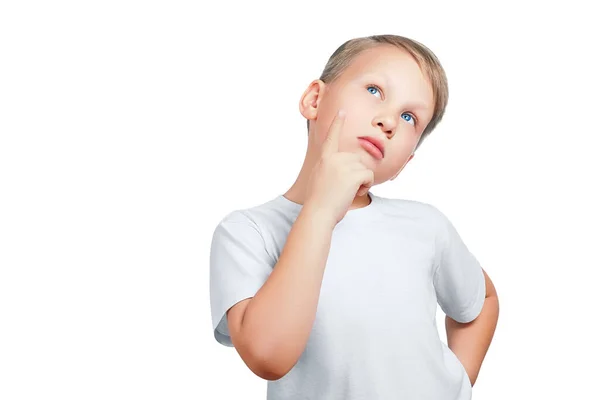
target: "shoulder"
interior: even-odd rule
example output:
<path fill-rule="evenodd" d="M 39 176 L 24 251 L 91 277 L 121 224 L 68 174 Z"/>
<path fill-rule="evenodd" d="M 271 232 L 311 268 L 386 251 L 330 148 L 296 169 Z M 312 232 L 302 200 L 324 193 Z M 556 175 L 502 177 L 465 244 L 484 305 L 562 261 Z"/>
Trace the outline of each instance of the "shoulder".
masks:
<path fill-rule="evenodd" d="M 278 218 L 286 214 L 282 209 L 280 200 L 276 198 L 264 202 L 260 204 L 245 208 L 237 209 L 230 211 L 219 219 L 215 231 L 224 226 L 242 225 L 257 232 L 261 236 L 270 230 L 272 225 L 277 223 Z"/>
<path fill-rule="evenodd" d="M 262 236 L 259 226 L 256 222 L 252 212 L 250 212 L 246 209 L 237 209 L 229 212 L 220 219 L 213 230 L 213 236 L 216 237 L 235 233 L 235 235 L 239 235 L 245 232 L 245 235 L 253 235 Z"/>

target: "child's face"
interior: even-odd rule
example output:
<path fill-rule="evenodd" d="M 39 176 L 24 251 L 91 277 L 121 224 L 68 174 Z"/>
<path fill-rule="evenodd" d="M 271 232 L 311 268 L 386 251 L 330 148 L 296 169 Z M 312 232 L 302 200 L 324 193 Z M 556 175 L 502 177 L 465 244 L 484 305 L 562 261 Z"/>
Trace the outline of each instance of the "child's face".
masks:
<path fill-rule="evenodd" d="M 369 168 L 374 171 L 376 184 L 395 178 L 405 165 L 409 161 L 423 131 L 433 115 L 434 100 L 432 87 L 412 57 L 407 53 L 391 45 L 381 45 L 358 54 L 337 80 L 330 84 L 325 84 L 319 80 L 314 81 L 305 92 L 300 103 L 301 112 L 305 118 L 312 120 L 310 136 L 313 151 L 318 151 L 326 136 L 330 124 L 340 107 L 347 111 L 344 127 L 340 136 L 339 151 L 360 152 L 368 155 Z M 364 147 L 364 142 L 357 138 L 366 136 L 375 137 L 384 143 L 384 156 L 380 159 L 371 155 Z"/>

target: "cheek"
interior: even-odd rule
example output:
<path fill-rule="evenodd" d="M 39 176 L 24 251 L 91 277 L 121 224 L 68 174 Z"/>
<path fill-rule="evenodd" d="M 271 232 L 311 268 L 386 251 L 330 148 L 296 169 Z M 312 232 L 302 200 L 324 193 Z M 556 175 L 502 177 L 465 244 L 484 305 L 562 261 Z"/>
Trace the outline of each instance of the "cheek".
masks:
<path fill-rule="evenodd" d="M 361 121 L 366 121 L 369 116 L 374 116 L 374 110 L 372 109 L 372 105 L 368 102 L 359 99 L 355 99 L 349 102 L 345 106 L 348 111 L 348 115 L 358 116 Z"/>
<path fill-rule="evenodd" d="M 412 143 L 408 143 L 408 141 L 402 143 L 402 145 L 391 148 L 389 152 L 389 157 L 384 158 L 384 162 L 380 166 L 383 172 L 393 175 L 393 174 L 404 166 L 412 153 Z"/>
<path fill-rule="evenodd" d="M 348 111 L 348 116 L 355 115 L 364 115 L 368 114 L 375 103 L 372 100 L 377 98 L 374 97 L 370 99 L 366 95 L 362 95 L 355 89 L 337 93 L 335 100 L 331 103 L 335 103 L 335 108 L 343 108 Z"/>
<path fill-rule="evenodd" d="M 368 105 L 364 106 L 354 103 L 346 106 L 347 114 L 344 126 L 344 136 L 358 138 L 356 137 L 373 135 L 378 133 L 377 127 L 373 127 L 372 123 L 374 112 L 368 108 Z"/>
<path fill-rule="evenodd" d="M 385 162 L 378 165 L 374 171 L 375 178 L 375 182 L 378 184 L 385 182 L 391 179 L 398 171 L 402 169 L 408 156 L 403 159 L 401 157 L 397 157 L 394 159 L 389 159 Z"/>

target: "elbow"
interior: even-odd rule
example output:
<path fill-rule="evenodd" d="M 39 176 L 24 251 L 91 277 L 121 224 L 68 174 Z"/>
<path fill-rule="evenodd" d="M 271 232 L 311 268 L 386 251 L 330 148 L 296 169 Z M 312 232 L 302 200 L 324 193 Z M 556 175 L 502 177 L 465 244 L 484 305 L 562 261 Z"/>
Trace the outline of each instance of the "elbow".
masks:
<path fill-rule="evenodd" d="M 268 370 L 264 370 L 260 372 L 262 373 L 254 373 L 258 376 L 265 380 L 271 381 L 275 381 L 280 379 L 287 374 L 283 373 L 280 373 Z"/>
<path fill-rule="evenodd" d="M 260 378 L 271 381 L 279 380 L 291 370 L 299 358 L 290 346 L 277 346 L 272 339 L 265 338 L 264 332 L 257 334 L 251 334 L 247 327 L 233 337 L 232 335 L 232 341 L 240 356 L 249 369 Z"/>
<path fill-rule="evenodd" d="M 263 379 L 271 381 L 279 380 L 291 370 L 295 363 L 290 363 L 290 357 L 285 357 L 284 351 L 276 351 L 270 346 L 259 345 L 257 341 L 250 342 L 246 340 L 236 346 L 237 351 L 246 365 L 254 374 Z"/>
<path fill-rule="evenodd" d="M 265 380 L 272 381 L 278 380 L 285 376 L 291 369 L 287 363 L 268 352 L 260 352 L 256 351 L 250 358 L 250 360 L 247 364 L 254 374 Z"/>

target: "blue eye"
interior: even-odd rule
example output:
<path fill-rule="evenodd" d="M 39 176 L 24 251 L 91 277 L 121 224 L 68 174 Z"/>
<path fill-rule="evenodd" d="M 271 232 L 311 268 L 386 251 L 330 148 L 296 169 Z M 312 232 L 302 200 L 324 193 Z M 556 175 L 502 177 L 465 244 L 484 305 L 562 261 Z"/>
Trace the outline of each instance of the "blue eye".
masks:
<path fill-rule="evenodd" d="M 401 117 L 407 121 L 407 122 L 411 122 L 412 120 L 412 125 L 415 126 L 416 124 L 416 117 L 410 113 L 403 113 Z M 367 90 L 372 94 L 377 95 L 375 94 L 379 93 L 381 97 L 381 89 L 377 86 L 372 84 L 368 86 L 367 85 Z M 403 116 L 408 116 L 411 118 L 409 119 L 403 118 L 405 117 Z"/>
<path fill-rule="evenodd" d="M 380 92 L 380 89 L 376 86 L 375 86 L 372 85 L 367 87 L 367 91 L 368 89 L 370 93 L 375 94 L 378 92 Z"/>
<path fill-rule="evenodd" d="M 410 117 L 412 119 L 413 123 L 413 125 L 416 123 L 415 118 L 414 116 L 408 113 L 403 113 L 405 114 L 402 114 L 403 119 L 405 115 Z M 407 121 L 409 121 L 408 119 Z"/>

